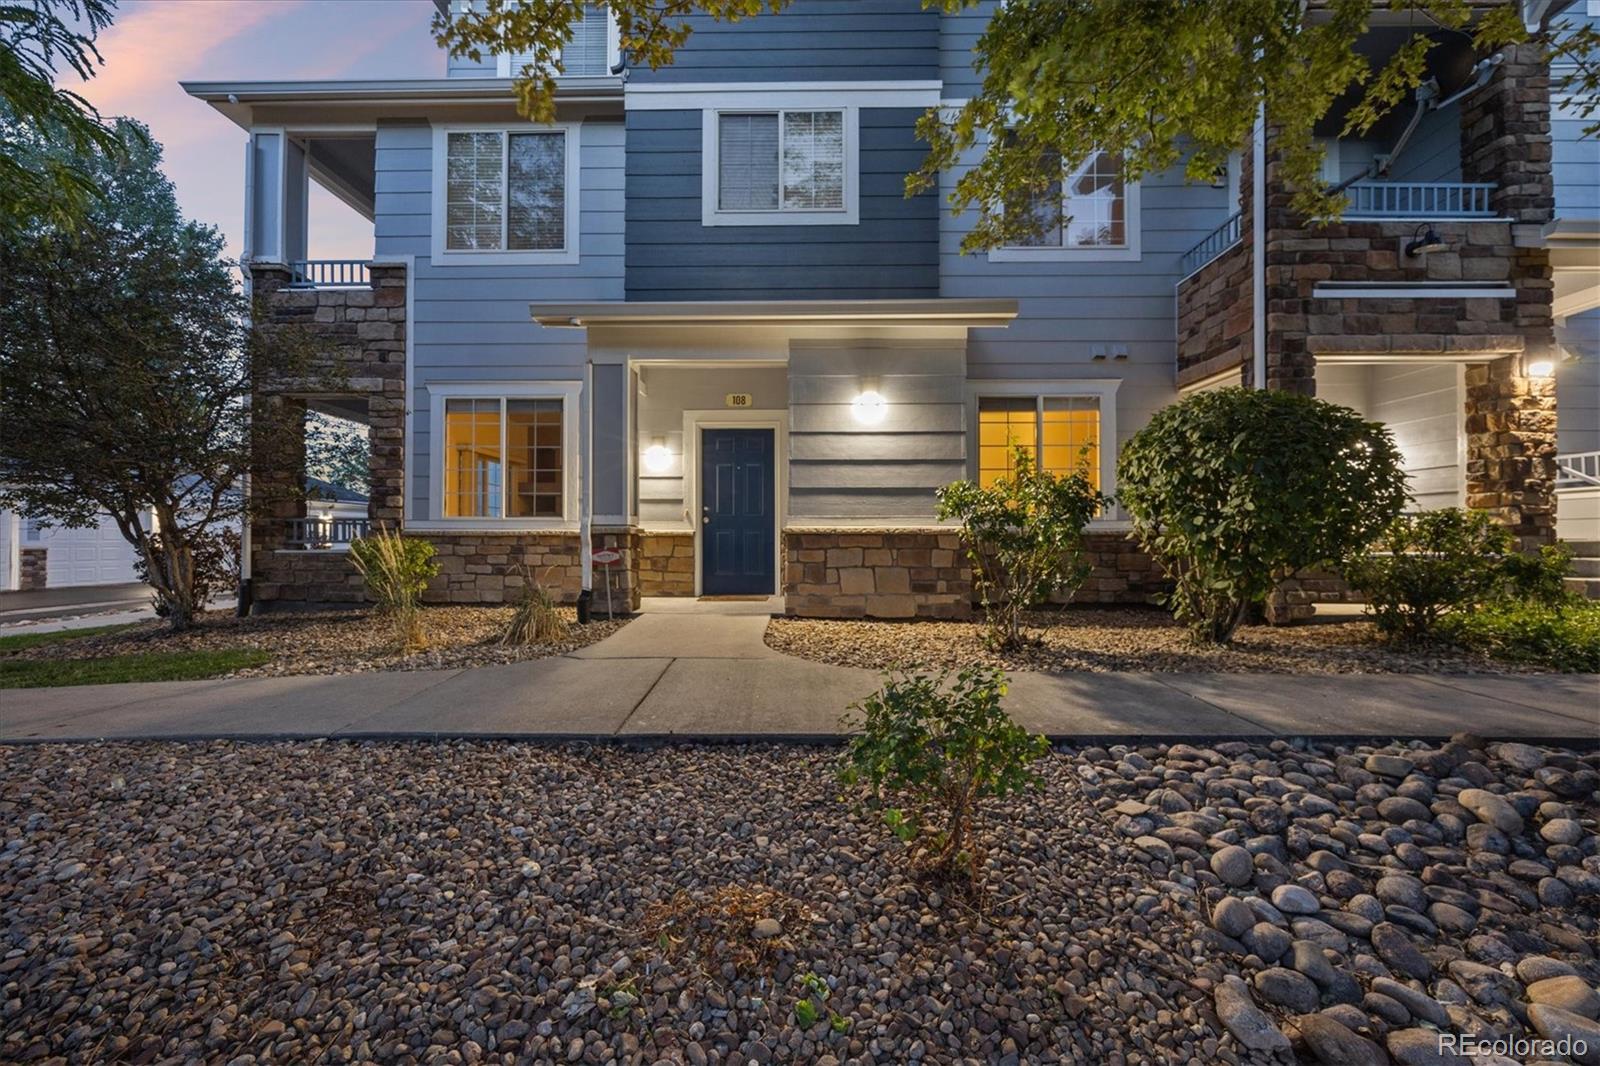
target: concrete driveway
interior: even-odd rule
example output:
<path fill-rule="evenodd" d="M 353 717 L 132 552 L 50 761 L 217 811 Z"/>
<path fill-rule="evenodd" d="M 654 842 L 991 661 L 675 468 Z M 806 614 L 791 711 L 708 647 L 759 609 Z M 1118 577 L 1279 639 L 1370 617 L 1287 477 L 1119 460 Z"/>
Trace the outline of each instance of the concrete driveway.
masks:
<path fill-rule="evenodd" d="M 700 603 L 650 607 L 615 636 L 569 655 L 511 665 L 462 670 L 0 690 L 0 741 L 157 738 L 482 737 L 598 739 L 733 738 L 835 738 L 844 708 L 879 686 L 875 671 L 811 663 L 771 650 L 761 639 L 771 607 L 765 603 Z M 1600 745 L 1600 677 L 1593 675 L 1477 676 L 1450 675 L 1066 674 L 1020 673 L 1012 676 L 1007 708 L 1026 727 L 1053 737 L 1074 739 L 1248 737 L 1306 735 L 1440 737 L 1466 729 L 1487 736 L 1541 738 Z"/>

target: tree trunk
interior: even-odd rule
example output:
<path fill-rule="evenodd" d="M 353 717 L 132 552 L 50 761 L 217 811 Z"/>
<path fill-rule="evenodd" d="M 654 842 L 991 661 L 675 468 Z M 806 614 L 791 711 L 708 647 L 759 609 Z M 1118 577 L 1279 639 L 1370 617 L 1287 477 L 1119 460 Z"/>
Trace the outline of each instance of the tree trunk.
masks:
<path fill-rule="evenodd" d="M 195 602 L 193 555 L 187 544 L 179 541 L 169 534 L 161 539 L 161 571 L 164 576 L 164 587 L 156 589 L 167 610 L 167 620 L 171 629 L 176 632 L 187 630 L 193 625 L 198 606 Z"/>

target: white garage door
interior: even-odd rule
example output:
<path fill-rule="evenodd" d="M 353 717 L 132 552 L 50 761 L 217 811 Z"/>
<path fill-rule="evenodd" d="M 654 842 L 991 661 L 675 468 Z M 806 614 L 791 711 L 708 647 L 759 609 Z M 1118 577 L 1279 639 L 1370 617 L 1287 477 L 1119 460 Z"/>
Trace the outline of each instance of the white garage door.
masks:
<path fill-rule="evenodd" d="M 26 532 L 24 544 L 36 544 L 47 549 L 47 587 L 56 588 L 74 586 L 127 583 L 139 580 L 132 567 L 136 556 L 134 549 L 121 535 L 109 518 L 97 527 L 82 529 L 51 528 L 37 531 L 38 540 L 29 540 Z"/>

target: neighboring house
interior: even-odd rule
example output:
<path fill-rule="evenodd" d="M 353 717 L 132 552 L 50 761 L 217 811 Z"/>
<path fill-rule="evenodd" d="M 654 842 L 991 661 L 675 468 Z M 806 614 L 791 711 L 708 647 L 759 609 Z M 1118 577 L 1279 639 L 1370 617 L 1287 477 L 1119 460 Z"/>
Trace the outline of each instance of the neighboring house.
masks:
<path fill-rule="evenodd" d="M 1100 488 L 1114 494 L 1116 449 L 1156 411 L 1189 390 L 1256 380 L 1346 401 L 1395 428 L 1421 504 L 1490 507 L 1530 545 L 1552 539 L 1557 347 L 1551 297 L 1552 258 L 1594 262 L 1594 154 L 1559 144 L 1555 178 L 1590 191 L 1572 200 L 1553 186 L 1547 72 L 1516 49 L 1458 104 L 1428 113 L 1388 173 L 1353 184 L 1351 218 L 1334 229 L 1305 231 L 1273 200 L 1256 235 L 1251 154 L 1214 183 L 1189 183 L 1177 169 L 1128 182 L 1104 152 L 1061 180 L 1071 224 L 1029 245 L 964 256 L 958 246 L 972 219 L 945 211 L 942 191 L 905 198 L 902 180 L 923 158 L 913 125 L 926 108 L 963 99 L 977 88 L 970 51 L 993 4 L 947 15 L 916 0 L 799 0 L 783 12 L 725 26 L 702 18 L 674 66 L 628 69 L 602 16 L 586 20 L 569 49 L 552 126 L 517 117 L 507 59 L 443 62 L 444 76 L 385 81 L 219 82 L 184 86 L 246 129 L 250 280 L 274 320 L 316 323 L 360 365 L 347 396 L 277 396 L 367 422 L 372 441 L 370 516 L 437 543 L 443 571 L 429 598 L 470 603 L 514 598 L 525 565 L 572 598 L 586 579 L 584 543 L 617 549 L 631 595 L 784 595 L 791 613 L 897 617 L 961 615 L 971 598 L 954 535 L 934 520 L 934 489 L 960 477 L 989 479 L 1004 469 L 1009 442 L 1026 442 L 1050 469 L 1067 469 L 1086 448 Z M 248 559 L 257 602 L 357 599 L 361 591 L 336 553 L 303 551 L 303 505 L 254 523 Z M 1098 567 L 1080 599 L 1146 600 L 1159 579 L 1113 510 L 1092 531 Z M 312 261 L 307 188 L 314 179 L 374 222 L 371 261 Z M 1329 176 L 1353 177 L 1398 140 L 1403 117 L 1359 143 L 1334 144 Z M 1569 327 L 1600 300 L 1600 284 L 1572 272 L 1562 309 Z M 1410 33 L 1380 11 L 1368 45 L 1381 58 Z M 1433 226 L 1443 248 L 1406 250 Z M 1266 298 L 1251 302 L 1259 264 Z"/>
<path fill-rule="evenodd" d="M 49 525 L 19 512 L 0 509 L 0 592 L 133 583 L 140 580 L 133 567 L 138 555 L 108 515 L 93 526 L 75 529 Z"/>

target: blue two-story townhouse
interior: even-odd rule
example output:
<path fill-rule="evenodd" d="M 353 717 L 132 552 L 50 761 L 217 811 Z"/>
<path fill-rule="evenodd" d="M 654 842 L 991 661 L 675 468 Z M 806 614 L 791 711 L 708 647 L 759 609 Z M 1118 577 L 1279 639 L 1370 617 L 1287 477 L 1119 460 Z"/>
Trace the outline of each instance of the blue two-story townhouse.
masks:
<path fill-rule="evenodd" d="M 1254 231 L 1250 159 L 1212 183 L 1192 184 L 1175 171 L 1128 182 L 1108 152 L 1061 176 L 1067 224 L 1028 245 L 962 255 L 967 218 L 949 213 L 939 190 L 907 199 L 903 180 L 924 156 L 913 125 L 928 108 L 961 100 L 977 86 L 971 52 L 987 10 L 948 15 L 913 0 L 797 0 L 786 12 L 728 25 L 701 19 L 672 67 L 631 69 L 599 9 L 567 44 L 554 123 L 534 125 L 516 114 L 511 77 L 521 60 L 446 61 L 445 76 L 394 81 L 186 84 L 247 131 L 247 257 L 252 284 L 272 320 L 309 322 L 342 350 L 352 369 L 336 395 L 265 384 L 262 402 L 297 404 L 366 421 L 373 442 L 371 518 L 434 540 L 443 562 L 433 599 L 482 603 L 514 598 L 529 574 L 571 597 L 608 579 L 625 595 L 783 596 L 790 613 L 894 617 L 962 615 L 972 594 L 955 535 L 935 519 L 934 489 L 960 478 L 993 479 L 1020 442 L 1054 470 L 1086 461 L 1102 489 L 1114 494 L 1117 445 L 1184 391 L 1241 381 L 1328 391 L 1402 428 L 1416 403 L 1442 405 L 1446 415 L 1412 451 L 1434 502 L 1469 502 L 1472 426 L 1471 367 L 1527 381 L 1558 360 L 1545 289 L 1543 319 L 1519 270 L 1547 273 L 1553 208 L 1541 200 L 1517 219 L 1459 164 L 1372 198 L 1380 274 L 1406 243 L 1386 234 L 1430 221 L 1498 249 L 1497 267 L 1450 268 L 1444 254 L 1368 293 L 1305 291 L 1315 329 L 1252 311 L 1253 248 L 1283 243 L 1283 219 Z M 357 596 L 347 563 L 290 506 L 253 521 L 248 562 L 257 603 L 320 602 Z M 314 260 L 307 205 L 314 180 L 374 222 L 371 261 Z M 1306 343 L 1330 329 L 1445 334 L 1439 323 L 1379 319 L 1458 305 L 1498 341 L 1419 342 L 1320 354 Z M 1158 579 L 1112 510 L 1092 537 L 1100 564 L 1085 597 L 1145 599 Z M 1492 446 L 1554 465 L 1554 432 L 1528 420 Z M 1466 152 L 1467 130 L 1430 115 L 1429 156 Z M 1442 293 L 1404 287 L 1453 270 L 1477 284 Z M 1514 488 L 1523 509 L 1539 505 L 1525 475 Z M 1554 416 L 1554 384 L 1542 382 L 1539 412 Z M 1411 391 L 1422 362 L 1448 368 Z M 1435 471 L 1448 437 L 1455 473 Z M 1536 540 L 1553 530 L 1507 516 Z"/>

